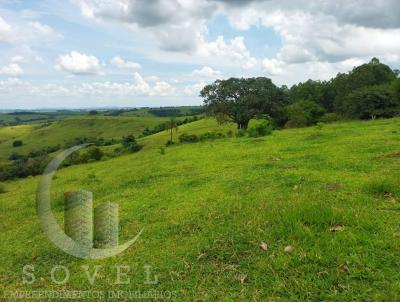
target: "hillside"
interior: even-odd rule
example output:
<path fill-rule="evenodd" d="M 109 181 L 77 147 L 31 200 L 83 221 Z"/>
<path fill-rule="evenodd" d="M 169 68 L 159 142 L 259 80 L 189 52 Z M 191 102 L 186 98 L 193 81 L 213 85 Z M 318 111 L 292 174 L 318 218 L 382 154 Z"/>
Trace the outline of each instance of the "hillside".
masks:
<path fill-rule="evenodd" d="M 16 126 L 0 127 L 0 161 L 5 160 L 14 152 L 21 154 L 26 154 L 31 151 L 51 146 L 62 145 L 76 138 L 89 138 L 120 139 L 122 136 L 130 134 L 137 135 L 141 134 L 146 127 L 152 128 L 169 119 L 149 116 L 138 117 L 90 116 L 77 116 L 71 117 L 48 124 L 20 125 Z M 12 140 L 19 139 L 23 141 L 23 146 L 18 148 L 12 148 Z"/>
<path fill-rule="evenodd" d="M 102 264 L 102 271 L 92 289 L 153 290 L 154 285 L 144 285 L 143 265 L 151 265 L 159 280 L 157 290 L 177 291 L 178 300 L 274 300 L 341 301 L 360 300 L 393 301 L 399 298 L 400 286 L 398 275 L 400 268 L 399 258 L 400 142 L 399 136 L 400 118 L 365 122 L 358 121 L 325 125 L 320 129 L 315 127 L 275 131 L 272 135 L 260 138 L 229 138 L 190 144 L 180 144 L 167 148 L 164 156 L 157 147 L 165 143 L 166 132 L 142 138 L 145 148 L 140 152 L 94 163 L 69 167 L 59 171 L 52 187 L 53 209 L 62 226 L 63 192 L 85 189 L 93 192 L 95 204 L 110 200 L 119 204 L 121 243 L 132 237 L 144 227 L 143 234 L 136 243 L 122 254 L 102 261 L 78 260 L 65 254 L 52 244 L 42 232 L 35 214 L 35 195 L 39 176 L 5 183 L 6 193 L 0 194 L 0 224 L 2 231 L 0 282 L 2 290 L 53 289 L 85 289 L 90 286 L 80 266 Z M 219 128 L 213 120 L 203 120 L 180 127 L 178 133 L 202 133 Z M 140 122 L 130 119 L 118 129 L 110 120 L 101 121 L 110 124 L 101 132 L 93 125 L 91 132 L 101 136 L 122 135 L 125 127 L 136 127 Z M 68 285 L 51 284 L 50 271 L 55 263 L 67 266 L 71 274 Z M 23 137 L 27 142 L 56 143 L 49 131 L 60 125 L 54 124 Z M 115 263 L 130 265 L 130 285 L 115 285 Z M 25 264 L 34 264 L 37 281 L 32 285 L 21 285 L 21 269 Z M 65 121 L 71 128 L 84 129 L 72 119 Z M 283 249 L 290 244 L 295 249 L 287 255 Z M 260 242 L 267 242 L 267 250 L 259 249 Z M 97 123 L 96 119 L 88 119 L 82 123 Z M 225 133 L 231 126 L 227 125 L 219 130 Z M 63 129 L 63 139 L 70 132 Z"/>

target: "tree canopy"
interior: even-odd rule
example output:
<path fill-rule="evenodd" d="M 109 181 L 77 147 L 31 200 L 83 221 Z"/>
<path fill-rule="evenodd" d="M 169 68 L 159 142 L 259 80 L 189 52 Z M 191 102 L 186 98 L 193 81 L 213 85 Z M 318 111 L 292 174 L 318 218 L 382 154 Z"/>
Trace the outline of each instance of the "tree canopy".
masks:
<path fill-rule="evenodd" d="M 287 98 L 281 89 L 274 85 L 270 79 L 263 77 L 255 78 L 231 78 L 227 80 L 216 80 L 213 84 L 205 86 L 200 93 L 204 100 L 208 113 L 216 117 L 218 121 L 222 123 L 227 121 L 231 121 L 236 123 L 239 129 L 247 129 L 250 120 L 261 114 L 266 114 L 278 120 L 282 118 L 283 111 L 282 109 L 287 103 Z"/>
<path fill-rule="evenodd" d="M 216 117 L 219 122 L 231 121 L 236 123 L 239 129 L 246 129 L 250 120 L 260 116 L 268 116 L 279 127 L 307 126 L 322 120 L 330 120 L 344 117 L 359 118 L 363 119 L 367 118 L 388 117 L 400 114 L 398 108 L 400 101 L 400 85 L 399 72 L 380 62 L 377 58 L 373 58 L 370 62 L 353 68 L 349 73 L 340 73 L 328 81 L 309 80 L 293 85 L 289 90 L 286 86 L 278 87 L 269 79 L 264 77 L 248 78 L 232 78 L 225 80 L 218 80 L 211 84 L 204 87 L 200 94 L 203 98 L 205 106 L 209 114 Z M 327 113 L 327 118 L 322 117 L 323 113 Z"/>

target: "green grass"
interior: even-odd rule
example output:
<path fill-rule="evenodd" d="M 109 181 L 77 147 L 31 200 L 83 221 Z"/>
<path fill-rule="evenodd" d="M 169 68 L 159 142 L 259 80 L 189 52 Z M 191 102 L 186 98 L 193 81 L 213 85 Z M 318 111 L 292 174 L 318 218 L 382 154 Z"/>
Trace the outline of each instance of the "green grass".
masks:
<path fill-rule="evenodd" d="M 0 124 L 15 123 L 17 120 L 19 124 L 20 123 L 29 124 L 41 122 L 52 121 L 63 119 L 69 116 L 78 115 L 83 114 L 78 111 L 59 111 L 57 112 L 46 112 L 12 113 L 0 113 Z"/>
<path fill-rule="evenodd" d="M 43 124 L 27 125 L 8 127 L 0 127 L 0 161 L 6 161 L 9 156 L 14 152 L 21 154 L 26 154 L 33 150 L 37 150 L 51 146 L 55 146 L 59 144 L 62 146 L 67 142 L 77 138 L 101 138 L 109 139 L 113 138 L 118 139 L 125 135 L 132 134 L 136 136 L 142 133 L 146 127 L 152 128 L 159 124 L 168 120 L 168 118 L 146 117 L 129 117 L 89 116 L 76 116 L 57 121 L 47 126 Z M 16 148 L 12 148 L 12 140 L 19 139 L 23 140 L 24 146 Z"/>
<path fill-rule="evenodd" d="M 35 213 L 35 192 L 39 178 L 35 177 L 6 183 L 6 192 L 0 195 L 0 224 L 2 231 L 0 250 L 0 282 L 2 290 L 52 289 L 133 290 L 176 290 L 179 301 L 207 300 L 272 301 L 397 301 L 400 294 L 400 227 L 399 223 L 400 207 L 400 158 L 388 155 L 400 152 L 399 119 L 364 122 L 351 122 L 326 125 L 320 130 L 311 128 L 276 131 L 270 136 L 255 139 L 244 137 L 177 145 L 166 149 L 165 155 L 159 154 L 158 145 L 165 143 L 166 132 L 142 139 L 146 146 L 142 151 L 105 161 L 67 168 L 59 171 L 52 187 L 53 209 L 62 226 L 63 192 L 85 189 L 93 192 L 95 204 L 111 201 L 119 204 L 121 233 L 119 241 L 124 242 L 144 228 L 142 236 L 133 246 L 118 256 L 103 260 L 81 260 L 65 254 L 49 242 L 40 229 Z M 67 285 L 54 285 L 50 279 L 50 271 L 55 264 L 66 265 L 72 274 Z M 178 133 L 189 132 L 201 133 L 218 127 L 213 121 L 205 120 L 181 127 Z M 115 285 L 115 264 L 130 265 L 130 285 Z M 91 287 L 81 267 L 85 265 L 103 265 L 96 283 Z M 36 283 L 28 286 L 21 283 L 22 266 L 35 264 Z M 159 280 L 157 286 L 144 284 L 143 265 L 151 265 Z M 295 247 L 291 255 L 283 252 L 286 245 Z M 269 244 L 266 251 L 259 248 L 261 241 Z M 233 125 L 227 125 L 220 131 L 225 131 Z"/>

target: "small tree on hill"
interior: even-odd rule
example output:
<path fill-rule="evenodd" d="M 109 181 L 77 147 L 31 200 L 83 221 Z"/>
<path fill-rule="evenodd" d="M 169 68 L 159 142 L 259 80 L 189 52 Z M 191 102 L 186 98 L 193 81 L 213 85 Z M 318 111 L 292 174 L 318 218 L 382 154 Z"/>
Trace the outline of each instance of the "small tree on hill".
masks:
<path fill-rule="evenodd" d="M 166 127 L 167 131 L 169 131 L 170 135 L 170 141 L 172 144 L 173 140 L 173 135 L 174 129 L 176 133 L 178 130 L 178 122 L 176 118 L 177 117 L 170 117 L 170 120 L 167 122 Z"/>

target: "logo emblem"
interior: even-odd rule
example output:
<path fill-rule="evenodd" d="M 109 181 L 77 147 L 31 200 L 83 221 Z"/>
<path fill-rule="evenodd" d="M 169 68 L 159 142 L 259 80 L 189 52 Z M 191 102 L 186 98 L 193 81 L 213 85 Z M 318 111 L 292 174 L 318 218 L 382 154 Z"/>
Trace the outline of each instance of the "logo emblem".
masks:
<path fill-rule="evenodd" d="M 41 178 L 37 192 L 36 201 L 37 214 L 43 231 L 52 242 L 58 247 L 65 252 L 76 257 L 86 259 L 101 259 L 113 256 L 122 252 L 134 243 L 140 237 L 142 230 L 132 239 L 120 245 L 118 243 L 118 205 L 110 202 L 103 203 L 97 206 L 93 213 L 92 193 L 87 191 L 82 191 L 67 193 L 65 195 L 64 222 L 65 226 L 65 231 L 60 227 L 51 210 L 50 190 L 53 177 L 56 171 L 63 161 L 72 153 L 91 144 L 84 144 L 67 149 L 54 158 L 46 168 Z"/>

